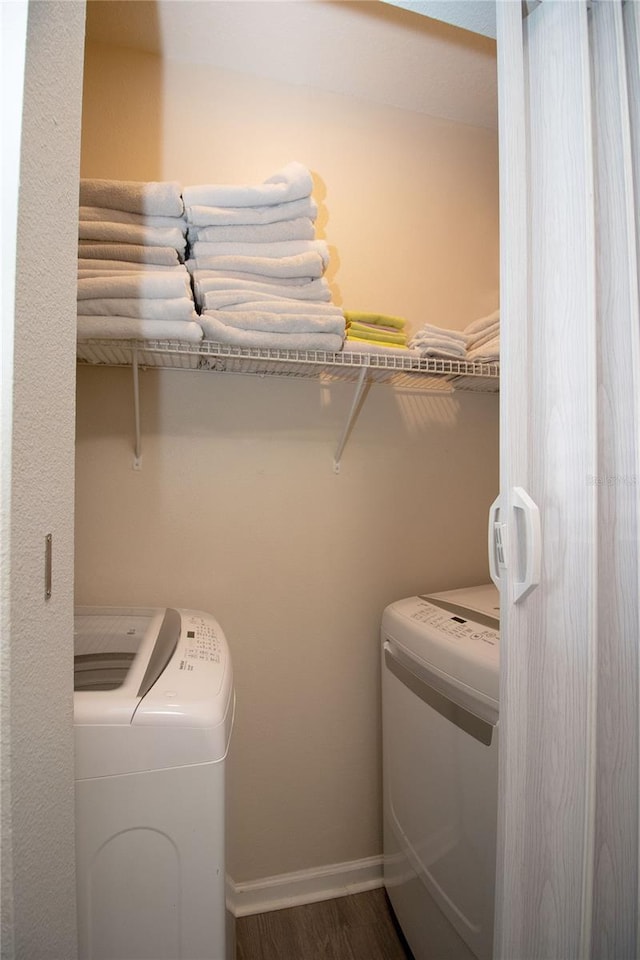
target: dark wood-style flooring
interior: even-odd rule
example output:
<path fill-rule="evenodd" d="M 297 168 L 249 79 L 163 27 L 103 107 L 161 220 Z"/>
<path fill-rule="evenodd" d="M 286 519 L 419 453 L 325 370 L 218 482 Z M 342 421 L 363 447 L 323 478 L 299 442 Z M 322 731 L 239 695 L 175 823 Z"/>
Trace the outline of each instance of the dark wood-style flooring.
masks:
<path fill-rule="evenodd" d="M 236 922 L 236 960 L 411 960 L 411 954 L 397 929 L 384 889 L 375 890 L 321 902 L 239 918 Z"/>

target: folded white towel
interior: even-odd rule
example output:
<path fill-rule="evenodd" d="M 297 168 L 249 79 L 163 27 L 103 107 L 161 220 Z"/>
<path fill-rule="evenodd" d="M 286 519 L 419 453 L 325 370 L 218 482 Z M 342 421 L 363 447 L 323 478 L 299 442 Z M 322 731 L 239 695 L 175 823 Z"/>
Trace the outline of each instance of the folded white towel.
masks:
<path fill-rule="evenodd" d="M 469 324 L 464 328 L 464 332 L 469 335 L 475 334 L 499 320 L 500 315 L 500 311 L 499 309 L 486 316 L 477 319 Z"/>
<path fill-rule="evenodd" d="M 218 302 L 218 293 L 212 292 L 204 295 L 202 305 L 204 309 L 213 310 L 224 309 L 232 313 L 239 312 L 252 312 L 276 314 L 284 316 L 291 314 L 303 314 L 324 317 L 337 317 L 345 324 L 344 314 L 340 307 L 325 302 L 301 301 L 294 299 L 272 299 L 265 301 L 255 300 L 245 301 L 235 304 L 222 304 Z"/>
<path fill-rule="evenodd" d="M 315 227 L 313 221 L 308 217 L 299 217 L 294 219 L 278 221 L 274 223 L 240 224 L 209 226 L 190 226 L 188 230 L 188 239 L 191 244 L 197 241 L 222 242 L 250 242 L 257 243 L 299 240 L 310 240 L 315 238 Z"/>
<path fill-rule="evenodd" d="M 184 264 L 175 264 L 171 265 L 161 264 L 149 264 L 132 261 L 125 261 L 105 259 L 78 258 L 78 277 L 82 274 L 95 276 L 103 274 L 108 275 L 115 275 L 120 274 L 124 275 L 135 274 L 148 275 L 159 272 L 181 274 L 189 274 Z"/>
<path fill-rule="evenodd" d="M 274 205 L 246 207 L 218 206 L 195 204 L 187 207 L 186 212 L 188 224 L 197 226 L 265 224 L 296 219 L 302 217 L 308 218 L 315 222 L 318 214 L 318 207 L 312 197 L 305 197 L 301 199 Z"/>
<path fill-rule="evenodd" d="M 452 352 L 448 347 L 440 347 L 436 345 L 430 345 L 417 348 L 411 347 L 423 358 L 428 358 L 450 360 L 454 361 L 465 362 L 466 357 L 457 353 Z"/>
<path fill-rule="evenodd" d="M 283 333 L 255 330 L 242 330 L 221 322 L 213 314 L 204 313 L 199 319 L 206 338 L 217 343 L 232 345 L 244 348 L 259 348 L 289 351 L 295 350 L 310 351 L 339 352 L 343 343 L 343 337 L 338 334 L 304 332 L 306 333 Z"/>
<path fill-rule="evenodd" d="M 79 200 L 81 205 L 121 210 L 142 214 L 149 214 L 163 216 L 180 216 L 184 209 L 180 184 L 176 182 L 145 182 L 83 178 L 80 181 Z"/>
<path fill-rule="evenodd" d="M 201 271 L 209 277 L 228 280 L 257 280 L 267 283 L 289 286 L 303 286 L 314 279 L 321 279 L 306 276 L 294 277 L 270 277 L 248 272 L 225 270 L 220 270 L 205 268 Z"/>
<path fill-rule="evenodd" d="M 493 362 L 499 360 L 500 356 L 500 337 L 496 336 L 491 340 L 486 343 L 467 353 L 466 359 L 470 362 L 478 363 L 481 362 Z"/>
<path fill-rule="evenodd" d="M 415 339 L 424 338 L 428 338 L 434 336 L 439 339 L 445 338 L 463 346 L 467 346 L 467 337 L 464 332 L 442 328 L 428 324 L 424 324 L 414 335 Z"/>
<path fill-rule="evenodd" d="M 331 301 L 331 290 L 325 277 L 297 284 L 273 283 L 257 280 L 240 280 L 231 278 L 206 276 L 206 271 L 196 270 L 192 273 L 197 297 L 200 301 L 205 293 L 217 293 L 221 297 L 220 306 L 224 306 L 222 298 L 227 297 L 226 303 L 240 303 L 250 299 L 255 300 L 285 298 L 323 302 Z"/>
<path fill-rule="evenodd" d="M 314 333 L 337 334 L 343 337 L 345 332 L 345 318 L 338 315 L 331 315 L 323 316 L 301 312 L 284 315 L 279 313 L 258 310 L 230 312 L 231 311 L 206 310 L 202 315 L 211 317 L 217 321 L 237 329 L 244 330 L 284 333 Z"/>
<path fill-rule="evenodd" d="M 111 269 L 77 269 L 77 281 L 95 278 L 124 277 L 138 276 L 137 271 L 133 270 Z M 166 267 L 165 270 L 172 270 L 175 268 Z"/>
<path fill-rule="evenodd" d="M 298 308 L 330 307 L 330 297 L 323 299 L 293 295 L 305 288 L 286 287 L 278 288 L 280 292 L 276 295 L 260 291 L 249 291 L 245 289 L 213 290 L 204 291 L 196 284 L 195 298 L 198 303 L 203 303 L 210 309 L 242 309 L 247 303 L 259 304 L 259 309 L 278 309 L 277 304 L 285 301 L 292 304 L 297 304 Z"/>
<path fill-rule="evenodd" d="M 139 298 L 166 299 L 192 296 L 189 276 L 185 268 L 184 273 L 168 273 L 160 272 L 122 276 L 98 277 L 77 280 L 77 300 L 108 298 Z"/>
<path fill-rule="evenodd" d="M 310 240 L 255 243 L 225 242 L 213 242 L 197 241 L 192 247 L 192 257 L 199 263 L 201 258 L 219 256 L 234 256 L 272 258 L 284 258 L 315 251 L 321 256 L 325 270 L 329 262 L 329 249 L 325 240 L 321 239 Z"/>
<path fill-rule="evenodd" d="M 116 242 L 125 244 L 172 247 L 180 253 L 184 254 L 186 243 L 185 235 L 179 227 L 147 227 L 134 224 L 128 224 L 100 221 L 79 221 L 78 234 L 80 240 L 93 240 L 103 243 L 111 243 Z"/>
<path fill-rule="evenodd" d="M 102 243 L 90 241 L 79 242 L 78 249 L 78 256 L 84 259 L 129 261 L 137 263 L 164 265 L 177 265 L 180 261 L 177 250 L 173 247 L 140 245 L 121 243 Z"/>
<path fill-rule="evenodd" d="M 183 194 L 185 205 L 205 204 L 215 206 L 246 207 L 262 205 L 273 205 L 297 200 L 310 195 L 313 188 L 313 181 L 309 170 L 299 162 L 293 161 L 258 186 L 215 184 L 184 187 Z"/>
<path fill-rule="evenodd" d="M 170 299 L 105 298 L 89 300 L 81 300 L 77 302 L 77 314 L 85 316 L 109 316 L 136 317 L 149 319 L 186 320 L 198 320 L 193 300 L 185 297 Z"/>
<path fill-rule="evenodd" d="M 488 342 L 498 336 L 500 331 L 500 326 L 499 322 L 497 322 L 486 328 L 486 329 L 468 337 L 467 348 L 468 350 L 472 350 Z"/>
<path fill-rule="evenodd" d="M 408 345 L 412 349 L 417 350 L 421 356 L 444 357 L 451 359 L 459 359 L 464 360 L 466 357 L 466 349 L 464 345 L 459 345 L 453 340 L 446 338 L 437 338 L 436 336 L 427 338 L 412 338 Z"/>
<path fill-rule="evenodd" d="M 304 276 L 296 277 L 274 277 L 239 271 L 227 271 L 205 267 L 197 267 L 195 260 L 188 260 L 185 264 L 191 275 L 197 281 L 212 279 L 224 281 L 233 286 L 239 283 L 257 283 L 270 289 L 275 286 L 290 287 L 304 287 L 313 282 L 320 282 L 325 277 L 313 278 Z"/>
<path fill-rule="evenodd" d="M 195 266 L 200 269 L 215 270 L 219 271 L 221 275 L 228 275 L 232 272 L 252 275 L 255 280 L 259 277 L 269 277 L 281 279 L 298 278 L 304 278 L 308 280 L 320 278 L 323 274 L 325 269 L 323 259 L 317 251 L 310 251 L 293 256 L 278 258 L 239 256 L 214 256 L 198 257 Z"/>
<path fill-rule="evenodd" d="M 100 339 L 161 339 L 180 340 L 197 343 L 203 339 L 203 331 L 199 323 L 192 321 L 157 320 L 114 316 L 98 316 L 92 317 L 78 316 L 77 321 L 77 339 L 81 341 Z"/>
<path fill-rule="evenodd" d="M 366 344 L 346 339 L 343 346 L 343 352 L 353 353 L 365 356 L 371 354 L 398 356 L 404 359 L 419 359 L 420 355 L 418 351 L 406 348 L 397 348 L 378 345 L 373 342 Z"/>
<path fill-rule="evenodd" d="M 142 226 L 153 227 L 179 227 L 185 234 L 187 228 L 184 213 L 181 217 L 171 216 L 157 216 L 149 214 L 141 214 L 107 208 L 90 206 L 80 206 L 78 220 L 88 222 L 110 222 L 125 223 Z"/>
<path fill-rule="evenodd" d="M 283 303 L 283 298 L 271 296 L 266 294 L 256 292 L 249 294 L 244 291 L 211 291 L 201 294 L 196 285 L 196 302 L 205 309 L 234 311 L 239 310 L 265 310 L 275 312 L 280 312 L 278 305 Z M 292 298 L 286 301 L 295 305 L 298 312 L 303 309 L 308 312 L 314 307 L 319 306 L 329 307 L 329 303 L 325 301 L 312 301 L 301 299 Z"/>

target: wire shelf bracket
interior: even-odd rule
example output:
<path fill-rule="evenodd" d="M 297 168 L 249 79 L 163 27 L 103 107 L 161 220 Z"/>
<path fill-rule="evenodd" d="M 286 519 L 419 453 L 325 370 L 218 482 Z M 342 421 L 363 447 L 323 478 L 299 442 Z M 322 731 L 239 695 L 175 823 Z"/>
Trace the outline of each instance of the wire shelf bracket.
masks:
<path fill-rule="evenodd" d="M 133 469 L 137 471 L 142 470 L 141 459 L 141 439 L 140 416 L 140 401 L 139 378 L 138 351 L 135 344 L 132 349 L 132 370 L 133 392 L 134 414 L 134 450 Z"/>
<path fill-rule="evenodd" d="M 141 412 L 139 367 L 173 369 L 322 380 L 326 382 L 350 382 L 355 384 L 355 391 L 343 430 L 334 455 L 333 468 L 336 475 L 340 472 L 342 455 L 371 383 L 382 383 L 416 392 L 451 392 L 455 390 L 490 393 L 499 393 L 499 363 L 470 363 L 460 360 L 346 352 L 336 354 L 323 351 L 293 351 L 257 348 L 240 348 L 205 340 L 197 344 L 173 340 L 124 340 L 104 339 L 77 342 L 77 362 L 84 365 L 132 367 L 134 427 L 134 447 L 133 470 L 142 470 Z"/>
<path fill-rule="evenodd" d="M 370 384 L 366 379 L 367 367 L 363 366 L 360 371 L 358 378 L 354 395 L 345 426 L 337 447 L 334 459 L 334 471 L 336 474 L 340 472 L 341 457 L 352 428 Z"/>

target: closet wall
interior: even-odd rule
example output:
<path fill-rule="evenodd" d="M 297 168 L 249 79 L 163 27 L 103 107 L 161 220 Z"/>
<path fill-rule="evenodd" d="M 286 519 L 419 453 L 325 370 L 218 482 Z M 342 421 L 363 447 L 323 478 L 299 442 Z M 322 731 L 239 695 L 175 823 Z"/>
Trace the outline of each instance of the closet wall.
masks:
<path fill-rule="evenodd" d="M 0 11 L 2 42 L 2 296 L 0 402 L 0 751 L 0 953 L 3 957 L 76 959 L 72 656 L 73 652 L 73 532 L 76 225 L 84 26 L 84 4 L 52 2 L 41 4 L 5 4 Z M 51 596 L 45 597 L 44 560 L 46 534 L 52 537 Z"/>
<path fill-rule="evenodd" d="M 132 470 L 131 373 L 124 369 L 78 369 L 76 600 L 81 603 L 167 604 L 205 609 L 219 618 L 232 649 L 238 703 L 229 767 L 229 871 L 236 883 L 375 856 L 380 853 L 379 622 L 384 605 L 401 596 L 487 580 L 485 517 L 498 485 L 498 405 L 496 395 L 410 393 L 372 386 L 347 445 L 339 476 L 332 469 L 333 454 L 352 400 L 352 385 L 154 370 L 141 374 L 143 470 Z M 256 184 L 293 158 L 312 169 L 320 211 L 318 234 L 326 237 L 334 253 L 329 273 L 336 301 L 347 307 L 403 314 L 413 330 L 425 321 L 458 328 L 496 307 L 498 294 L 498 230 L 497 133 L 308 86 L 252 76 L 250 61 L 231 69 L 177 61 L 88 39 L 86 53 L 81 169 L 83 176 Z M 282 17 L 288 4 L 269 4 Z M 333 4 L 338 32 L 341 4 Z"/>

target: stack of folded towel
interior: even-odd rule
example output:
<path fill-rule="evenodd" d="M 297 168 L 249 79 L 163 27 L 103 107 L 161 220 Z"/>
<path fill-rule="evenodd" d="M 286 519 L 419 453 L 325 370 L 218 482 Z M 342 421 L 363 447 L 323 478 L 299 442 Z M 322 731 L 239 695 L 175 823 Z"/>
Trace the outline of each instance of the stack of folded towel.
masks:
<path fill-rule="evenodd" d="M 414 334 L 409 343 L 410 347 L 420 353 L 420 357 L 462 360 L 466 360 L 467 338 L 464 332 L 456 331 L 425 324 Z"/>
<path fill-rule="evenodd" d="M 326 241 L 314 238 L 317 207 L 311 195 L 313 183 L 310 172 L 301 163 L 293 162 L 257 186 L 207 185 L 186 187 L 183 191 L 191 255 L 187 265 L 192 275 L 196 302 L 201 312 L 199 319 L 207 340 L 243 347 L 261 347 L 271 349 L 340 351 L 344 339 L 345 323 L 343 311 L 331 303 L 331 293 L 324 274 L 330 259 Z"/>
<path fill-rule="evenodd" d="M 464 332 L 467 337 L 467 352 L 466 359 L 470 362 L 495 362 L 500 360 L 500 311 L 496 310 L 492 313 L 471 323 L 465 328 Z"/>
<path fill-rule="evenodd" d="M 405 318 L 390 315 L 378 314 L 359 311 L 345 311 L 345 318 L 347 322 L 347 330 L 344 350 L 349 352 L 370 353 L 374 352 L 387 354 L 391 351 L 398 352 L 403 355 L 407 355 L 409 351 L 407 344 L 407 336 L 404 329 L 406 324 Z"/>
<path fill-rule="evenodd" d="M 184 262 L 186 243 L 186 223 L 180 185 L 173 182 L 143 182 L 81 179 L 80 190 L 77 310 L 78 314 L 78 339 L 176 339 L 198 342 L 202 337 L 192 293 L 190 277 Z"/>

